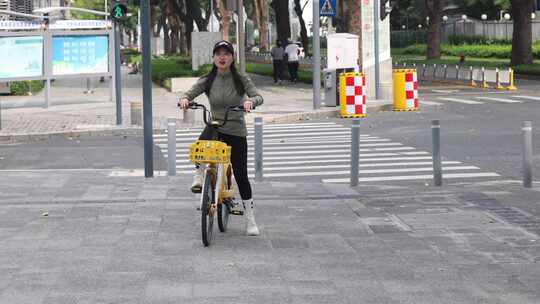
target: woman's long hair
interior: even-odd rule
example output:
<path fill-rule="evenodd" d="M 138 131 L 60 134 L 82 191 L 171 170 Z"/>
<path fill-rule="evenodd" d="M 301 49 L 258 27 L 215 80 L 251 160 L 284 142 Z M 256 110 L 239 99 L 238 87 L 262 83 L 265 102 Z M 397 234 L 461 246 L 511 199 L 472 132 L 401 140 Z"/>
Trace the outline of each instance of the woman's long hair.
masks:
<path fill-rule="evenodd" d="M 243 96 L 245 93 L 245 89 L 240 75 L 235 66 L 235 63 L 233 59 L 232 65 L 231 63 L 230 69 L 234 82 L 235 87 L 238 94 L 238 95 Z M 212 69 L 205 77 L 207 78 L 205 89 L 205 92 L 208 97 L 213 84 L 213 83 L 217 75 L 218 70 L 216 65 L 214 63 Z"/>

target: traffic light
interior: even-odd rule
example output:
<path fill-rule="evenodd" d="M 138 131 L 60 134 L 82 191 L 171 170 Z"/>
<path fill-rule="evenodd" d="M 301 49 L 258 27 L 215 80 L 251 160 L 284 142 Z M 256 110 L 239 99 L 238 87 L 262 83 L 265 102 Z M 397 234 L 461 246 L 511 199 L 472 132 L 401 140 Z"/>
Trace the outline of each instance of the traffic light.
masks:
<path fill-rule="evenodd" d="M 391 5 L 390 4 L 390 0 L 380 0 L 380 18 L 382 22 L 387 16 L 387 15 L 391 13 L 392 9 Z"/>
<path fill-rule="evenodd" d="M 117 1 L 112 8 L 111 13 L 111 18 L 114 20 L 119 21 L 124 20 L 128 18 L 128 10 L 127 5 L 123 2 Z"/>

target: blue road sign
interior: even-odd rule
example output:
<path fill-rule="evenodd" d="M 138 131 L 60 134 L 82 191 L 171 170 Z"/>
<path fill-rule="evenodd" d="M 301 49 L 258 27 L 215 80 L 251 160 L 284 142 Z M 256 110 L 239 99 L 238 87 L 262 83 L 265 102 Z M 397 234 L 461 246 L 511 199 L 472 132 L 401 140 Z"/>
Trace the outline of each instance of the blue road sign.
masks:
<path fill-rule="evenodd" d="M 321 0 L 320 3 L 320 8 L 319 13 L 320 11 L 320 16 L 324 16 L 333 17 L 336 15 L 336 0 Z"/>

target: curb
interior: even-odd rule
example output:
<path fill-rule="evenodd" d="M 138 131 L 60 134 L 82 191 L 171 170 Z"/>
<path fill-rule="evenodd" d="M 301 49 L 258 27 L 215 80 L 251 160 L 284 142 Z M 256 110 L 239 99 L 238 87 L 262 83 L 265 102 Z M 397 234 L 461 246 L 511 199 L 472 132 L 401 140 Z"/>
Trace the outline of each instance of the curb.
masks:
<path fill-rule="evenodd" d="M 143 136 L 143 128 L 130 126 L 128 127 L 114 127 L 112 125 L 110 129 L 76 130 L 39 133 L 11 134 L 0 134 L 0 144 L 30 143 L 35 142 L 47 141 L 54 137 L 62 136 L 68 138 L 83 138 L 105 136 L 129 136 L 134 135 L 139 136 Z M 275 116 L 262 114 L 264 123 L 291 123 L 319 119 L 339 118 L 339 109 L 332 108 L 310 111 L 287 114 Z M 376 112 L 393 110 L 391 101 L 381 101 L 374 105 L 368 106 L 368 112 Z M 178 121 L 178 127 L 190 127 L 199 126 L 203 124 L 185 123 Z M 154 134 L 162 134 L 166 130 L 159 128 L 154 128 Z M 252 125 L 251 121 L 248 125 Z"/>

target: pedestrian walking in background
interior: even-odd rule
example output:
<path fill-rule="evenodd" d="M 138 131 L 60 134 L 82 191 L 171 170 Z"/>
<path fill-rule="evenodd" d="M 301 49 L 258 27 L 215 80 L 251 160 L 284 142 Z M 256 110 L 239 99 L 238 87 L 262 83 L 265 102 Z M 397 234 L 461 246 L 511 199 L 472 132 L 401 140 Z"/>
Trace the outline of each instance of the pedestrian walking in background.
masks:
<path fill-rule="evenodd" d="M 290 43 L 285 47 L 285 52 L 287 56 L 287 63 L 289 71 L 291 82 L 296 83 L 298 79 L 299 56 L 299 48 L 297 44 L 295 43 Z"/>
<path fill-rule="evenodd" d="M 273 71 L 274 83 L 277 83 L 281 84 L 282 83 L 283 75 L 283 67 L 285 54 L 285 50 L 283 49 L 281 41 L 277 40 L 276 45 L 271 49 L 271 53 L 273 61 Z"/>

